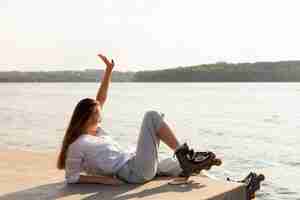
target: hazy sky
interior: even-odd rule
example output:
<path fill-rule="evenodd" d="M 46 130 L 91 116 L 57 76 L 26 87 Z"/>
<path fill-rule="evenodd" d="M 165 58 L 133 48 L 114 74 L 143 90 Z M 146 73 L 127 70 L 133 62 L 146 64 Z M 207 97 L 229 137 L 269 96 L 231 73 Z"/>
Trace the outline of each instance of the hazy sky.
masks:
<path fill-rule="evenodd" d="M 96 55 L 100 52 L 114 57 L 117 65 L 115 70 L 148 70 L 198 64 L 211 63 L 220 61 L 235 62 L 294 60 L 300 60 L 300 4 L 299 0 L 166 0 L 61 0 L 25 0 L 0 0 L 0 71 L 7 70 L 52 70 L 96 68 L 103 69 L 104 67 Z"/>

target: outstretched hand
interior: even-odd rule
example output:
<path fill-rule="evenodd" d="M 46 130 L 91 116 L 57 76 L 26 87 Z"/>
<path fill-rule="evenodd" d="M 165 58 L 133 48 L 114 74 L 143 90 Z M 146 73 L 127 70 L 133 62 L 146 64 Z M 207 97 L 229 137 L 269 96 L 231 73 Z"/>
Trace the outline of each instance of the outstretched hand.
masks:
<path fill-rule="evenodd" d="M 115 64 L 114 65 L 114 61 L 113 58 L 110 62 L 107 58 L 107 57 L 101 54 L 98 54 L 98 55 L 106 65 L 106 67 L 107 69 L 112 71 Z"/>
<path fill-rule="evenodd" d="M 124 185 L 125 183 L 125 182 L 119 179 L 115 178 L 113 182 L 112 181 L 111 185 L 119 186 L 117 185 Z"/>

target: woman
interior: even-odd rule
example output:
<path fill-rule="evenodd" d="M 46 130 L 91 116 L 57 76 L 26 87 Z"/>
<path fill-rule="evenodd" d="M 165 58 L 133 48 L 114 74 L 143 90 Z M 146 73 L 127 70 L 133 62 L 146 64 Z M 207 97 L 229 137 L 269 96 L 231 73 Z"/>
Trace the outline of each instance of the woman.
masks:
<path fill-rule="evenodd" d="M 208 156 L 201 156 L 201 162 L 194 162 L 193 158 L 187 159 L 187 154 L 193 157 L 186 144 L 180 146 L 178 141 L 173 132 L 168 125 L 163 119 L 163 116 L 156 111 L 147 111 L 144 116 L 139 135 L 136 151 L 131 153 L 123 151 L 116 142 L 112 140 L 106 132 L 102 129 L 101 124 L 102 119 L 101 112 L 107 97 L 108 90 L 112 72 L 114 67 L 114 60 L 109 61 L 104 55 L 98 55 L 106 65 L 106 70 L 95 100 L 90 98 L 83 99 L 76 105 L 64 137 L 57 163 L 57 169 L 65 169 L 65 176 L 67 183 L 95 183 L 110 184 L 114 185 L 123 183 L 123 181 L 130 183 L 143 183 L 150 180 L 158 174 L 178 176 L 184 172 L 186 178 L 194 171 L 207 167 L 212 158 Z M 179 162 L 175 160 L 166 168 L 163 162 L 158 162 L 158 148 L 161 140 L 176 153 L 177 158 Z M 79 172 L 85 172 L 89 175 L 83 175 Z"/>
<path fill-rule="evenodd" d="M 151 179 L 156 175 L 158 167 L 158 153 L 157 151 L 160 140 L 164 141 L 171 149 L 175 150 L 180 145 L 169 126 L 163 120 L 162 116 L 155 111 L 149 111 L 145 114 L 138 142 L 136 153 L 131 153 L 123 152 L 115 142 L 111 140 L 107 134 L 100 126 L 102 120 L 101 111 L 107 98 L 108 89 L 114 64 L 113 59 L 111 62 L 104 56 L 100 54 L 99 56 L 106 65 L 106 70 L 95 100 L 88 98 L 81 100 L 76 106 L 72 116 L 64 138 L 61 151 L 58 158 L 57 168 L 61 169 L 65 169 L 67 183 L 90 183 L 119 184 L 123 182 L 120 179 L 130 182 L 144 182 Z M 79 174 L 84 171 L 90 174 L 87 176 Z M 181 169 L 177 163 L 177 170 L 179 174 Z"/>

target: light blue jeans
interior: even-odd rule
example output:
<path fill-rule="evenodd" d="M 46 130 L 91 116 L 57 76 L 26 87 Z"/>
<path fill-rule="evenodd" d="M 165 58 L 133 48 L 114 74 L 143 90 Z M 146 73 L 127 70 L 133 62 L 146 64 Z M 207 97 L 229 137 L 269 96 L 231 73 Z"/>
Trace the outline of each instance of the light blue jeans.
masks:
<path fill-rule="evenodd" d="M 123 165 L 116 175 L 118 178 L 129 183 L 143 183 L 148 181 L 152 179 L 157 175 L 175 176 L 179 175 L 182 170 L 180 166 L 178 161 L 172 158 L 168 158 L 160 161 L 158 159 L 158 151 L 160 140 L 157 134 L 160 127 L 165 123 L 163 119 L 164 115 L 163 113 L 159 114 L 157 111 L 151 110 L 145 113 L 141 127 L 138 139 L 136 152 L 135 156 L 130 159 L 125 165 Z"/>

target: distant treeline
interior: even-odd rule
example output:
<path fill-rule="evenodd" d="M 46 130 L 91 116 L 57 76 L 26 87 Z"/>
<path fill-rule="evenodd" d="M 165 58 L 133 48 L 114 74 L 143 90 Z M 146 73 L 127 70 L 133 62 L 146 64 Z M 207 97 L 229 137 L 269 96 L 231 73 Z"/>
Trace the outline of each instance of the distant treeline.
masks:
<path fill-rule="evenodd" d="M 104 70 L 87 69 L 80 71 L 50 71 L 28 72 L 12 71 L 4 72 L 0 72 L 0 82 L 97 82 L 101 81 L 102 77 L 104 74 Z M 132 81 L 135 72 L 123 72 L 113 71 L 112 77 L 112 81 L 117 82 L 128 82 Z"/>
<path fill-rule="evenodd" d="M 185 67 L 179 67 L 175 68 L 156 71 L 143 71 L 137 72 L 134 76 L 134 81 L 143 82 L 240 82 L 253 81 L 258 82 L 281 81 L 300 81 L 300 61 L 283 61 L 281 62 L 267 62 L 245 63 L 240 63 L 236 64 L 221 62 L 214 64 L 207 64 Z"/>
<path fill-rule="evenodd" d="M 245 63 L 239 63 L 235 64 L 231 63 L 220 62 L 213 64 L 206 64 L 184 67 L 171 68 L 162 70 L 143 71 L 133 72 L 125 72 L 113 71 L 112 78 L 112 82 L 247 82 L 254 81 L 261 82 L 281 81 L 292 82 L 300 81 L 300 61 L 282 61 L 280 62 L 267 62 Z M 50 71 L 28 72 L 13 71 L 5 72 L 0 72 L 0 82 L 97 82 L 101 81 L 104 71 L 100 70 L 88 69 L 83 71 Z"/>

